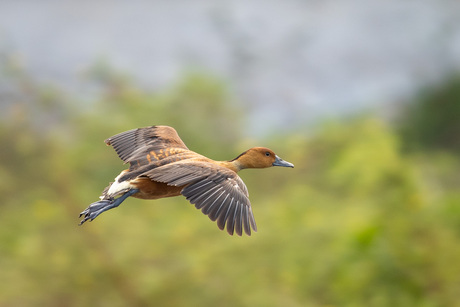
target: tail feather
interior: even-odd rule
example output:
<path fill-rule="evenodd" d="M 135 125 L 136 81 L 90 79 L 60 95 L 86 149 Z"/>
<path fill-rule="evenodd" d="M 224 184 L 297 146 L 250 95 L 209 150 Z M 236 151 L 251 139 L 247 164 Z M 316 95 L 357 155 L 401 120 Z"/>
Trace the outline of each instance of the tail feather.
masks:
<path fill-rule="evenodd" d="M 114 182 L 110 182 L 108 186 L 103 190 L 101 195 L 100 198 L 99 196 L 100 200 L 106 200 L 111 198 L 108 196 L 108 192 L 111 186 Z"/>

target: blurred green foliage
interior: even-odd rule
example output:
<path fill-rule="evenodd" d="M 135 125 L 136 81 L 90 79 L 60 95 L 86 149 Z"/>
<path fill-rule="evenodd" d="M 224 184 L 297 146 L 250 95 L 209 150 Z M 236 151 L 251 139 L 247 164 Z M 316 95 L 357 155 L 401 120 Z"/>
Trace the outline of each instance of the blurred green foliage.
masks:
<path fill-rule="evenodd" d="M 401 137 L 383 121 L 372 117 L 360 118 L 343 123 L 325 123 L 312 137 L 300 129 L 289 135 L 273 135 L 264 140 L 247 140 L 242 129 L 247 119 L 242 111 L 233 106 L 224 84 L 211 78 L 190 74 L 176 86 L 161 93 L 151 93 L 140 90 L 125 80 L 101 73 L 100 81 L 106 93 L 96 102 L 76 101 L 56 89 L 37 85 L 20 75 L 13 83 L 21 93 L 6 110 L 0 125 L 0 191 L 2 196 L 0 222 L 0 306 L 456 306 L 460 300 L 460 161 L 457 156 L 448 152 L 402 151 Z M 230 237 L 181 197 L 152 201 L 128 199 L 121 207 L 103 214 L 93 222 L 78 227 L 78 214 L 99 196 L 102 189 L 124 168 L 115 153 L 102 142 L 105 138 L 125 130 L 154 124 L 164 124 L 174 126 L 190 149 L 216 159 L 230 159 L 253 145 L 269 146 L 285 159 L 296 164 L 294 169 L 277 168 L 243 171 L 241 176 L 248 186 L 259 231 L 251 237 Z"/>

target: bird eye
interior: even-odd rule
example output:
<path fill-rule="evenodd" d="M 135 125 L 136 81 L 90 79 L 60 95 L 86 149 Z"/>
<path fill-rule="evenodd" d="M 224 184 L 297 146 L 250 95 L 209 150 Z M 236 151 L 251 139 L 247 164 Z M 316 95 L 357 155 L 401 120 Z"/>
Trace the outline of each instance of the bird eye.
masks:
<path fill-rule="evenodd" d="M 271 155 L 269 154 L 271 153 L 267 152 L 265 154 L 267 157 Z"/>

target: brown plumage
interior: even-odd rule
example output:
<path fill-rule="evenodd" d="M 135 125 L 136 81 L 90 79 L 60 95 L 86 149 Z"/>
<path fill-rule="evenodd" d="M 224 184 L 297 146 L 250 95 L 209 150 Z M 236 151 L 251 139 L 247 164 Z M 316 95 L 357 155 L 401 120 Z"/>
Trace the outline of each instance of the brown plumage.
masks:
<path fill-rule="evenodd" d="M 275 166 L 293 167 L 293 164 L 282 160 L 270 149 L 262 147 L 251 148 L 234 159 L 229 161 L 215 161 L 189 150 L 172 127 L 164 126 L 151 126 L 153 127 L 139 128 L 124 132 L 105 140 L 106 144 L 112 146 L 123 161 L 130 164 L 130 169 L 122 171 L 108 187 L 102 193 L 101 200 L 92 204 L 79 215 L 84 217 L 80 224 L 93 219 L 103 212 L 117 206 L 130 196 L 142 199 L 154 199 L 182 195 L 205 214 L 213 221 L 217 221 L 218 226 L 222 231 L 227 225 L 227 231 L 231 236 L 235 232 L 241 236 L 243 231 L 249 236 L 252 230 L 257 231 L 247 189 L 237 172 L 246 168 L 263 168 Z"/>

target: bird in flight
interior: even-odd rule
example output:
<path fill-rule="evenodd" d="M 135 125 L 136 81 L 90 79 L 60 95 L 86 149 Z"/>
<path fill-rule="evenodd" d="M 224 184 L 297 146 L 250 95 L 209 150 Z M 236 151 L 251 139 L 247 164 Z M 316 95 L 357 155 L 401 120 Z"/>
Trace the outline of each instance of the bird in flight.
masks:
<path fill-rule="evenodd" d="M 234 232 L 241 237 L 243 230 L 247 235 L 251 235 L 251 230 L 258 231 L 253 214 L 246 185 L 236 173 L 241 170 L 248 168 L 265 168 L 273 166 L 294 167 L 292 163 L 283 160 L 270 149 L 262 147 L 254 147 L 244 152 L 232 160 L 228 161 L 215 161 L 188 149 L 179 136 L 174 128 L 167 126 L 151 126 L 123 132 L 105 140 L 106 144 L 113 147 L 121 160 L 130 164 L 129 169 L 122 171 L 109 186 L 104 189 L 99 201 L 92 203 L 80 214 L 81 220 L 80 225 L 89 220 L 93 220 L 103 212 L 119 206 L 126 198 L 131 197 L 143 199 L 157 199 L 182 195 L 199 209 L 213 221 L 217 221 L 218 226 L 222 231 L 226 225 L 227 232 L 232 236 Z"/>

